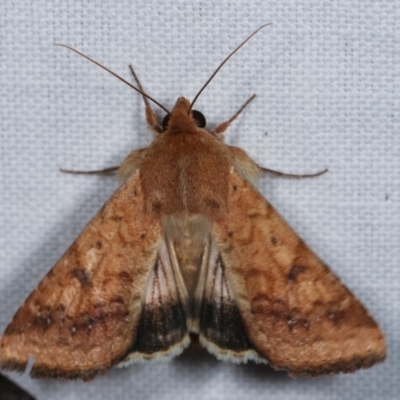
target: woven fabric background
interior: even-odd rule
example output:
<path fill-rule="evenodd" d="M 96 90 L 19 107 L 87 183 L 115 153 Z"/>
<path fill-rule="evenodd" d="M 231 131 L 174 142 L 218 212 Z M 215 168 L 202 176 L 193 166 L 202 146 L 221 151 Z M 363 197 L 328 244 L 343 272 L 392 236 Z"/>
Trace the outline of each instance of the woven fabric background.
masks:
<path fill-rule="evenodd" d="M 220 72 L 195 105 L 213 126 L 231 116 L 254 91 L 258 97 L 226 133 L 227 143 L 242 147 L 261 165 L 291 173 L 310 173 L 329 167 L 329 173 L 319 178 L 296 180 L 265 176 L 258 187 L 305 240 L 322 257 L 364 303 L 387 333 L 388 359 L 384 364 L 349 375 L 294 380 L 259 364 L 235 365 L 219 362 L 202 350 L 190 350 L 170 363 L 115 369 L 89 383 L 73 382 L 35 381 L 24 375 L 6 373 L 40 400 L 53 399 L 291 399 L 393 399 L 400 392 L 400 264 L 400 3 L 396 1 L 349 0 L 333 1 L 310 0 L 296 1 L 156 1 L 150 0 L 86 1 L 19 0 L 0 4 L 0 331 L 4 330 L 14 312 L 116 188 L 118 183 L 110 177 L 64 175 L 59 168 L 91 170 L 119 164 L 132 149 L 147 145 L 152 137 L 146 126 L 142 101 L 136 93 L 110 75 L 55 43 L 71 44 L 130 80 L 128 65 L 133 62 L 147 92 L 170 109 L 180 94 L 191 99 L 226 55 L 262 23 L 273 22 L 249 42 Z"/>

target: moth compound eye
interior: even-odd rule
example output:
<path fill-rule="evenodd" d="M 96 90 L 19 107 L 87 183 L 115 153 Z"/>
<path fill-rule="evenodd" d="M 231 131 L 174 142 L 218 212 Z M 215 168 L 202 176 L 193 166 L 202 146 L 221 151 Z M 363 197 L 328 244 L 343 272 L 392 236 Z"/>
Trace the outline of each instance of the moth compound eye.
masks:
<path fill-rule="evenodd" d="M 203 114 L 200 112 L 196 110 L 192 110 L 192 117 L 196 126 L 200 128 L 204 128 L 206 125 L 206 120 Z"/>
<path fill-rule="evenodd" d="M 163 131 L 166 131 L 168 128 L 169 121 L 171 116 L 172 115 L 168 114 L 163 118 L 162 125 Z"/>

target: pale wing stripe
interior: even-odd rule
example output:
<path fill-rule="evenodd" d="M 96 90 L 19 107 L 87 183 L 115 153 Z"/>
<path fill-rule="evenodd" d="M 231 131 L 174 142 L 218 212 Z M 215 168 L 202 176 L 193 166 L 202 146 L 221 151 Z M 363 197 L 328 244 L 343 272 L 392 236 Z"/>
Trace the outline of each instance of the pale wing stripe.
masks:
<path fill-rule="evenodd" d="M 154 305 L 158 304 L 160 305 L 167 301 L 172 301 L 176 302 L 178 300 L 177 287 L 168 252 L 165 241 L 163 240 L 160 247 L 159 257 L 151 274 L 149 281 L 149 286 L 146 293 L 145 304 Z"/>
<path fill-rule="evenodd" d="M 211 237 L 206 241 L 202 257 L 199 274 L 194 296 L 192 300 L 192 311 L 190 327 L 190 331 L 198 334 L 200 329 L 199 322 L 202 304 L 205 296 L 208 269 L 211 264 L 210 260 L 212 256 L 210 248 Z"/>
<path fill-rule="evenodd" d="M 175 293 L 177 293 L 179 299 L 184 309 L 187 316 L 189 315 L 189 294 L 188 294 L 176 255 L 173 244 L 170 239 L 163 240 L 163 245 L 161 249 L 161 255 L 163 259 L 167 261 L 175 286 Z"/>

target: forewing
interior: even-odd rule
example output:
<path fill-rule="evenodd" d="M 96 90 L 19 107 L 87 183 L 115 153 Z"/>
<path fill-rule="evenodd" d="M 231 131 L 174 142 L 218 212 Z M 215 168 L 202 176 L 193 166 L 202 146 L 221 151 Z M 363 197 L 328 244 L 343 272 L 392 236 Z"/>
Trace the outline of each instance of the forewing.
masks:
<path fill-rule="evenodd" d="M 213 223 L 213 230 L 226 270 L 227 279 L 231 282 L 248 337 L 260 354 L 269 360 L 274 368 L 287 370 L 293 375 L 317 375 L 325 373 L 350 372 L 360 368 L 365 368 L 385 359 L 385 343 L 383 334 L 367 311 L 354 296 L 293 231 L 266 200 L 248 183 L 232 172 L 229 179 L 228 214 Z"/>
<path fill-rule="evenodd" d="M 84 230 L 63 256 L 44 278 L 18 311 L 5 331 L 0 343 L 0 365 L 4 368 L 23 371 L 29 359 L 34 358 L 31 376 L 89 379 L 122 360 L 135 340 L 148 279 L 156 260 L 161 234 L 159 220 L 144 213 L 144 201 L 138 172 L 131 178 L 115 193 Z"/>

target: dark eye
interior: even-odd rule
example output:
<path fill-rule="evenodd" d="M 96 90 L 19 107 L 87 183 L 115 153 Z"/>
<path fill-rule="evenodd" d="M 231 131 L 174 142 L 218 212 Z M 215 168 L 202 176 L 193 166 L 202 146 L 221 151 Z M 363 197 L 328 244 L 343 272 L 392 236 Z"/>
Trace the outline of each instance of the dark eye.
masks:
<path fill-rule="evenodd" d="M 204 128 L 206 125 L 206 120 L 203 114 L 200 112 L 196 110 L 192 110 L 192 118 L 196 126 L 200 128 Z M 163 118 L 162 125 L 163 131 L 165 131 L 168 129 L 168 125 L 170 120 L 170 114 L 168 114 Z"/>
<path fill-rule="evenodd" d="M 200 128 L 204 128 L 206 125 L 206 120 L 203 114 L 200 112 L 196 110 L 192 110 L 192 117 L 196 126 Z"/>
<path fill-rule="evenodd" d="M 170 118 L 170 116 L 172 115 L 168 114 L 163 118 L 162 125 L 163 131 L 166 131 L 168 129 L 168 125 Z"/>

